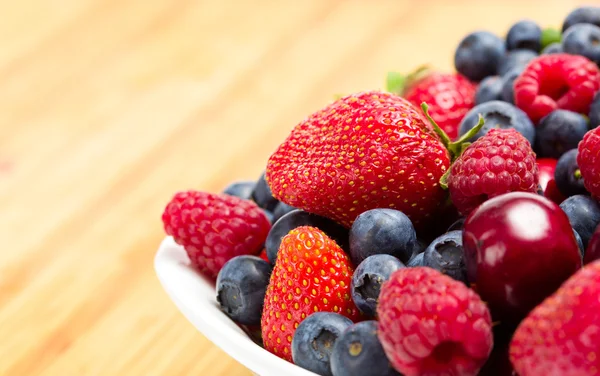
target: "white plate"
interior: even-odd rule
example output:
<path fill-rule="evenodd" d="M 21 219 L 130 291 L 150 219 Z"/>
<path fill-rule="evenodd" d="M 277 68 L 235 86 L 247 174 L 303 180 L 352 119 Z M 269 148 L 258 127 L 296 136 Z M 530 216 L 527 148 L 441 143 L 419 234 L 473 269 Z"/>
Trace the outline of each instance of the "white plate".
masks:
<path fill-rule="evenodd" d="M 189 259 L 184 249 L 175 243 L 172 237 L 167 237 L 162 242 L 155 257 L 154 266 L 158 277 L 164 289 L 183 315 L 206 337 L 230 356 L 255 373 L 261 376 L 317 376 L 316 374 L 303 369 L 277 357 L 256 344 L 247 336 L 245 332 L 224 314 L 220 310 L 216 301 L 216 296 L 214 284 L 202 276 L 191 267 Z"/>

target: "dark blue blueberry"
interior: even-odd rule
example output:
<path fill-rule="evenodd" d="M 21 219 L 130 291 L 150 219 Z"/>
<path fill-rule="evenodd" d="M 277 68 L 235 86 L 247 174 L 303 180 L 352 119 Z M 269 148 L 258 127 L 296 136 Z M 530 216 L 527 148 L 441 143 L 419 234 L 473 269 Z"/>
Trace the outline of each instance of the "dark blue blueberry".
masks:
<path fill-rule="evenodd" d="M 501 101 L 491 101 L 476 106 L 467 113 L 461 122 L 458 133 L 462 136 L 477 124 L 479 120 L 479 113 L 483 116 L 485 123 L 483 127 L 470 141 L 474 141 L 479 138 L 488 133 L 490 129 L 499 128 L 505 129 L 514 128 L 519 132 L 533 144 L 535 137 L 535 129 L 529 117 L 520 109 L 509 103 Z"/>
<path fill-rule="evenodd" d="M 331 238 L 344 250 L 348 251 L 348 230 L 342 226 L 331 220 L 320 216 L 297 209 L 284 215 L 274 223 L 270 230 L 265 242 L 265 246 L 268 258 L 272 264 L 275 264 L 280 244 L 283 237 L 289 233 L 292 229 L 303 226 L 310 226 L 318 228 L 327 234 Z"/>
<path fill-rule="evenodd" d="M 499 61 L 505 55 L 505 44 L 503 40 L 497 36 L 487 31 L 476 31 L 466 36 L 459 44 L 454 57 L 454 63 L 457 71 L 472 81 L 478 82 L 488 76 L 496 74 Z"/>
<path fill-rule="evenodd" d="M 525 68 L 524 66 L 517 66 L 505 74 L 502 78 L 503 85 L 502 88 L 502 100 L 509 103 L 514 104 L 514 84 L 515 80 L 519 77 Z"/>
<path fill-rule="evenodd" d="M 221 269 L 218 274 L 216 284 L 217 300 L 220 305 L 220 309 L 234 321 L 240 324 L 247 325 L 260 325 L 265 293 L 269 282 L 272 266 L 267 262 L 256 256 L 243 255 L 232 258 Z"/>
<path fill-rule="evenodd" d="M 273 212 L 273 222 L 275 222 L 284 215 L 296 209 L 296 208 L 282 202 L 279 202 Z"/>
<path fill-rule="evenodd" d="M 462 230 L 464 226 L 465 220 L 466 222 L 466 217 L 461 217 L 450 226 L 447 231 L 448 232 L 459 230 Z"/>
<path fill-rule="evenodd" d="M 562 53 L 564 52 L 563 48 L 562 43 L 558 42 L 556 42 L 549 45 L 542 50 L 541 54 L 545 55 L 550 54 L 555 54 Z"/>
<path fill-rule="evenodd" d="M 582 259 L 584 258 L 585 254 L 585 249 L 582 238 L 581 237 L 576 230 L 573 229 L 573 231 Z"/>
<path fill-rule="evenodd" d="M 564 32 L 572 26 L 576 24 L 586 23 L 595 25 L 600 27 L 600 7 L 587 6 L 578 8 L 569 13 L 563 23 L 562 30 Z"/>
<path fill-rule="evenodd" d="M 542 30 L 534 21 L 528 20 L 521 20 L 513 25 L 509 30 L 506 37 L 506 45 L 508 50 L 525 49 L 531 50 L 537 52 L 539 52 L 541 48 L 541 42 Z"/>
<path fill-rule="evenodd" d="M 378 327 L 377 321 L 363 321 L 347 328 L 336 341 L 331 355 L 331 370 L 333 376 L 401 376 L 398 372 L 394 370 L 386 355 L 377 335 Z"/>
<path fill-rule="evenodd" d="M 262 209 L 262 210 L 267 217 L 270 223 L 273 224 L 274 222 L 274 214 L 271 212 L 265 209 Z"/>
<path fill-rule="evenodd" d="M 596 93 L 596 94 L 590 107 L 590 111 L 588 116 L 589 120 L 590 128 L 593 129 L 599 126 L 600 126 L 600 91 Z"/>
<path fill-rule="evenodd" d="M 350 256 L 355 266 L 359 264 L 368 257 L 375 254 L 388 254 L 394 256 L 404 263 L 408 262 L 413 253 L 414 246 L 417 240 L 415 230 L 411 221 L 405 214 L 397 210 L 389 209 L 373 209 L 362 213 L 355 220 L 350 230 Z"/>
<path fill-rule="evenodd" d="M 600 27 L 595 25 L 587 24 L 576 24 L 567 30 L 564 34 L 562 42 L 563 48 L 566 53 L 584 56 L 597 64 L 600 64 Z"/>
<path fill-rule="evenodd" d="M 407 264 L 407 267 L 416 267 L 423 266 L 424 264 L 424 252 L 418 254 L 412 258 L 411 258 Z"/>
<path fill-rule="evenodd" d="M 578 165 L 576 160 L 578 152 L 577 149 L 573 149 L 568 151 L 561 156 L 558 161 L 555 170 L 555 181 L 558 189 L 563 195 L 568 197 L 580 194 L 586 194 L 587 192 L 584 186 L 583 180 L 580 174 Z"/>
<path fill-rule="evenodd" d="M 539 57 L 537 53 L 530 50 L 515 50 L 507 53 L 500 61 L 498 66 L 498 70 L 497 75 L 503 76 L 513 69 L 519 67 L 524 68 L 532 60 L 537 57 Z"/>
<path fill-rule="evenodd" d="M 378 254 L 367 257 L 356 269 L 352 278 L 351 285 L 352 299 L 359 310 L 368 316 L 374 317 L 376 313 L 377 301 L 379 297 L 381 285 L 388 280 L 391 274 L 397 270 L 406 266 L 394 256 L 383 254 Z"/>
<path fill-rule="evenodd" d="M 561 209 L 566 213 L 573 228 L 580 236 L 583 243 L 584 248 L 587 248 L 588 243 L 596 228 L 600 223 L 600 204 L 595 200 L 588 196 L 582 195 L 576 195 L 568 198 L 560 204 Z"/>
<path fill-rule="evenodd" d="M 424 257 L 423 264 L 451 277 L 466 284 L 468 283 L 466 266 L 464 258 L 464 250 L 462 244 L 462 230 L 457 230 L 442 235 L 433 241 L 424 252 Z"/>
<path fill-rule="evenodd" d="M 239 197 L 240 198 L 249 200 L 256 185 L 256 182 L 252 181 L 241 181 L 239 182 L 235 182 L 227 186 L 223 191 L 223 193 L 233 196 Z"/>
<path fill-rule="evenodd" d="M 424 252 L 427 246 L 427 243 L 420 239 L 417 239 L 417 241 L 414 246 L 411 258 L 415 256 L 420 253 Z"/>
<path fill-rule="evenodd" d="M 502 94 L 503 81 L 500 76 L 489 76 L 482 80 L 479 84 L 475 96 L 475 102 L 477 105 L 483 103 L 495 100 L 501 100 Z"/>
<path fill-rule="evenodd" d="M 294 364 L 322 376 L 331 376 L 330 361 L 332 351 L 336 341 L 347 328 L 354 324 L 351 320 L 337 313 L 325 312 L 318 312 L 312 314 L 302 321 L 296 330 L 293 337 L 291 345 L 292 351 L 292 357 Z"/>
<path fill-rule="evenodd" d="M 557 159 L 567 151 L 576 148 L 583 137 L 588 130 L 588 123 L 585 117 L 577 113 L 565 110 L 556 110 L 542 118 L 536 129 L 536 151 L 539 157 Z"/>
<path fill-rule="evenodd" d="M 271 212 L 273 212 L 279 201 L 273 197 L 270 187 L 266 181 L 265 174 L 263 173 L 256 183 L 255 189 L 252 193 L 252 199 L 256 202 L 258 206 Z"/>

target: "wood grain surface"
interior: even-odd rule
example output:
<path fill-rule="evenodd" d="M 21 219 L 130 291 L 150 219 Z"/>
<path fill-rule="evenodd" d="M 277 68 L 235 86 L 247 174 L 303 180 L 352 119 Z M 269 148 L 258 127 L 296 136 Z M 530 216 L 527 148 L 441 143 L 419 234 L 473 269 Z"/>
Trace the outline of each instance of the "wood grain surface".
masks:
<path fill-rule="evenodd" d="M 565 14 L 581 2 L 560 0 L 529 1 L 410 1 L 240 0 L 236 1 L 148 0 L 27 0 L 0 2 L 0 208 L 0 375 L 249 375 L 248 371 L 206 340 L 183 318 L 162 290 L 152 269 L 153 255 L 163 236 L 159 215 L 174 191 L 191 188 L 218 191 L 233 179 L 254 179 L 260 174 L 269 155 L 294 124 L 339 94 L 383 87 L 385 72 L 391 69 L 407 71 L 425 63 L 450 71 L 454 48 L 465 32 L 485 28 L 504 35 L 512 21 L 529 16 L 545 26 L 560 26 Z"/>

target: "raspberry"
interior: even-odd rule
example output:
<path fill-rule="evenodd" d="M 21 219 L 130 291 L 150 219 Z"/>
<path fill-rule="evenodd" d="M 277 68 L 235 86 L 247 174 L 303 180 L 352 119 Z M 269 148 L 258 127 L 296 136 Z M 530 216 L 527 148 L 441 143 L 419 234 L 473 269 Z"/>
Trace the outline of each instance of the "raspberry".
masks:
<path fill-rule="evenodd" d="M 264 213 L 254 202 L 236 197 L 223 194 L 219 195 L 196 191 L 178 192 L 166 207 L 162 216 L 165 232 L 173 237 L 177 243 L 185 248 L 192 264 L 199 269 L 201 273 L 210 278 L 216 278 L 219 271 L 226 262 L 233 257 L 245 254 L 259 254 L 270 228 L 270 224 Z"/>
<path fill-rule="evenodd" d="M 452 167 L 448 179 L 448 183 L 451 199 L 461 214 L 466 215 L 487 199 L 506 193 L 514 191 L 537 192 L 538 170 L 535 154 L 532 149 L 530 144 L 520 133 L 513 129 L 493 129 L 487 134 L 471 144 L 455 162 Z"/>
<path fill-rule="evenodd" d="M 379 319 L 379 337 L 390 361 L 396 370 L 407 376 L 428 375 L 476 375 L 487 359 L 492 349 L 493 339 L 490 314 L 485 304 L 476 293 L 462 283 L 428 267 L 401 268 L 392 274 L 381 290 L 378 309 Z"/>
<path fill-rule="evenodd" d="M 595 93 L 600 89 L 600 71 L 594 63 L 583 56 L 564 54 L 552 54 L 548 55 L 542 55 L 530 62 L 514 84 L 514 96 L 516 105 L 529 115 L 532 121 L 536 123 L 555 109 L 563 109 L 587 114 Z"/>
<path fill-rule="evenodd" d="M 598 200 L 600 200 L 600 127 L 599 127 L 587 132 L 578 147 L 577 161 L 584 183 L 585 188 Z"/>

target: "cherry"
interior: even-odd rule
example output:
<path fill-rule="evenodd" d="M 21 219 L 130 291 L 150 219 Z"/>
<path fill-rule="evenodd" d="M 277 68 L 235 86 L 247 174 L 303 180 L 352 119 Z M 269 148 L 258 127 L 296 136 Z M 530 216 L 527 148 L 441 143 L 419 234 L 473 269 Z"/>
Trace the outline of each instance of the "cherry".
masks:
<path fill-rule="evenodd" d="M 495 320 L 516 322 L 522 318 L 545 298 L 553 293 L 564 281 L 581 267 L 581 258 L 573 232 L 567 216 L 557 204 L 539 195 L 521 192 L 512 192 L 488 200 L 471 213 L 465 222 L 463 240 L 468 279 L 484 301 L 488 303 Z"/>
<path fill-rule="evenodd" d="M 559 191 L 555 181 L 554 174 L 557 162 L 559 162 L 555 159 L 549 158 L 539 158 L 537 162 L 539 173 L 539 183 L 544 194 L 544 196 L 558 204 L 562 203 L 566 197 Z"/>
<path fill-rule="evenodd" d="M 588 244 L 585 255 L 584 260 L 584 264 L 587 264 L 600 258 L 600 225 L 598 225 Z"/>

